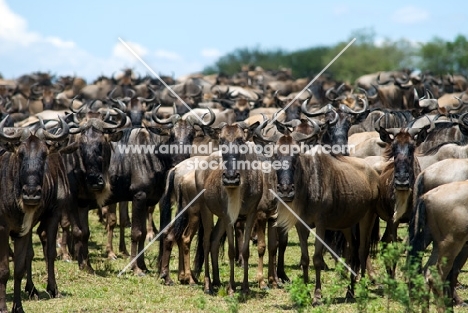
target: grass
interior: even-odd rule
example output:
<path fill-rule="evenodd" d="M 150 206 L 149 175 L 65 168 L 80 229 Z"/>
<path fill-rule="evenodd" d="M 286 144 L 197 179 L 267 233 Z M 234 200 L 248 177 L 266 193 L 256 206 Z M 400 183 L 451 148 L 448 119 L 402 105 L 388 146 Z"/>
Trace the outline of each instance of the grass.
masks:
<path fill-rule="evenodd" d="M 331 270 L 322 272 L 323 300 L 324 304 L 315 308 L 304 302 L 304 288 L 313 288 L 313 281 L 312 286 L 301 285 L 301 271 L 298 266 L 300 255 L 297 235 L 294 230 L 290 232 L 290 240 L 286 255 L 286 270 L 293 283 L 287 284 L 284 289 L 260 290 L 255 280 L 257 257 L 256 247 L 251 248 L 249 279 L 251 286 L 251 293 L 246 299 L 239 294 L 240 284 L 234 297 L 228 297 L 222 288 L 214 297 L 204 294 L 202 284 L 192 287 L 185 285 L 166 286 L 158 278 L 153 261 L 158 250 L 157 243 L 150 247 L 145 255 L 147 264 L 151 270 L 145 277 L 135 277 L 130 271 L 120 277 L 116 276 L 130 260 L 120 257 L 114 261 L 107 260 L 105 253 L 106 234 L 103 226 L 99 224 L 96 215 L 93 210 L 90 214 L 91 230 L 90 246 L 91 262 L 97 273 L 90 275 L 80 271 L 76 262 L 69 263 L 62 261 L 56 261 L 57 282 L 62 298 L 50 299 L 45 291 L 47 279 L 45 265 L 37 236 L 33 238 L 35 253 L 33 264 L 33 279 L 40 294 L 40 300 L 29 300 L 23 292 L 23 306 L 26 312 L 42 313 L 67 312 L 81 313 L 88 312 L 264 312 L 359 312 L 403 312 L 405 308 L 398 299 L 394 299 L 387 294 L 398 294 L 393 290 L 383 284 L 371 284 L 365 279 L 358 285 L 357 291 L 362 297 L 356 301 L 348 301 L 345 297 L 348 278 L 343 278 L 342 271 L 327 254 L 325 259 Z M 227 251 L 220 261 L 220 272 L 222 283 L 226 284 L 229 273 Z M 176 249 L 174 249 L 171 264 L 172 279 L 177 280 L 177 268 Z M 13 283 L 11 279 L 7 286 L 7 305 L 11 310 L 13 295 Z M 380 258 L 372 261 L 379 275 L 383 277 L 385 273 L 383 262 Z M 463 271 L 459 278 L 463 286 L 468 286 L 467 275 Z M 236 268 L 236 282 L 240 282 L 242 275 L 242 268 Z M 468 299 L 468 292 L 462 288 L 459 292 L 463 299 Z M 467 308 L 456 308 L 455 312 L 468 312 Z M 398 281 L 403 282 L 402 272 L 398 271 Z M 404 228 L 400 228 L 400 236 L 405 237 Z M 314 281 L 315 276 L 311 268 L 310 277 Z M 114 246 L 118 247 L 116 235 Z M 309 252 L 314 251 L 311 243 Z M 126 244 L 129 250 L 130 239 Z M 263 268 L 266 276 L 267 267 Z M 304 305 L 297 305 L 299 300 Z M 400 260 L 405 259 L 402 253 Z M 265 264 L 268 260 L 266 253 Z"/>

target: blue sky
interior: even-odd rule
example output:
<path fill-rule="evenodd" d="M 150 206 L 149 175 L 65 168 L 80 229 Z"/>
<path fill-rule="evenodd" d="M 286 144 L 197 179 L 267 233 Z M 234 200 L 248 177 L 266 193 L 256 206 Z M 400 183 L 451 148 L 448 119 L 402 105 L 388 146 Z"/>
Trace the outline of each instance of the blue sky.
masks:
<path fill-rule="evenodd" d="M 127 66 L 133 67 L 142 74 L 149 72 L 119 43 L 118 36 L 128 42 L 156 73 L 179 76 L 202 70 L 204 66 L 213 64 L 219 56 L 241 47 L 281 48 L 287 50 L 292 50 L 320 45 L 331 45 L 348 39 L 353 31 L 364 28 L 374 29 L 378 41 L 386 38 L 394 40 L 404 38 L 416 43 L 430 40 L 436 36 L 452 41 L 458 33 L 468 36 L 468 2 L 462 1 L 452 5 L 441 1 L 361 1 L 354 3 L 343 1 L 208 1 L 204 0 L 190 1 L 51 1 L 24 1 L 0 0 L 0 71 L 7 79 L 34 71 L 41 70 L 59 74 L 75 74 L 91 79 L 101 74 L 109 75 Z"/>

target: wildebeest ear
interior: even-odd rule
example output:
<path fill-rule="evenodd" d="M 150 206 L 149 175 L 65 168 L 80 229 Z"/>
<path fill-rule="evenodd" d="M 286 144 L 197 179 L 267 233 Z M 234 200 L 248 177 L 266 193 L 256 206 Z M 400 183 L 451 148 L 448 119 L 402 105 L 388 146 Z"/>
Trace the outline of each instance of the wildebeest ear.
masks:
<path fill-rule="evenodd" d="M 246 141 L 250 141 L 251 140 L 255 130 L 260 124 L 260 122 L 258 121 L 247 127 L 249 128 L 244 129 L 245 135 L 245 139 Z"/>
<path fill-rule="evenodd" d="M 203 127 L 204 132 L 211 138 L 218 141 L 220 133 L 221 132 L 221 128 Z"/>
<path fill-rule="evenodd" d="M 115 142 L 116 142 L 120 141 L 123 135 L 123 132 L 121 131 L 117 131 L 117 132 L 110 134 L 109 137 L 110 141 Z"/>
<path fill-rule="evenodd" d="M 72 144 L 62 148 L 58 150 L 58 154 L 59 153 L 63 155 L 64 154 L 70 154 L 74 152 L 78 149 L 79 145 L 78 142 L 76 142 L 72 143 Z"/>
<path fill-rule="evenodd" d="M 416 139 L 416 146 L 418 146 L 423 142 L 425 141 L 429 133 L 428 131 L 427 131 L 430 125 L 426 125 L 428 126 L 422 128 L 416 136 L 415 141 Z"/>
<path fill-rule="evenodd" d="M 367 110 L 365 112 L 355 115 L 355 120 L 354 118 L 353 124 L 358 124 L 364 121 L 368 116 L 370 112 L 371 111 Z"/>
<path fill-rule="evenodd" d="M 392 143 L 394 138 L 393 134 L 389 133 L 385 128 L 381 127 L 379 128 L 381 129 L 375 129 L 379 132 L 380 136 L 380 139 L 384 142 L 388 143 L 388 144 Z"/>
<path fill-rule="evenodd" d="M 20 144 L 21 142 L 12 143 L 8 142 L 3 142 L 5 143 L 1 143 L 0 146 L 4 148 L 6 151 L 14 153 L 16 152 L 17 148 Z"/>

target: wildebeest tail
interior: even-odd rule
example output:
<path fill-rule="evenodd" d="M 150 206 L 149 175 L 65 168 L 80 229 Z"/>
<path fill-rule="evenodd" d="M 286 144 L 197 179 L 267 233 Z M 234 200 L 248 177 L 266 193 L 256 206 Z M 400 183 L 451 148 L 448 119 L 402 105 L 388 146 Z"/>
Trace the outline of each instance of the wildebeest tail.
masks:
<path fill-rule="evenodd" d="M 174 190 L 174 181 L 175 171 L 170 169 L 167 179 L 165 191 L 159 203 L 160 209 L 160 230 L 163 231 L 165 227 L 169 224 L 171 220 L 172 210 L 171 196 Z M 167 236 L 167 232 L 162 232 L 161 238 L 159 240 L 160 244 L 159 245 L 158 264 L 160 264 L 162 259 L 162 252 L 164 248 L 164 242 Z"/>
<path fill-rule="evenodd" d="M 426 206 L 425 202 L 423 198 L 418 198 L 415 208 L 415 211 L 410 221 L 409 226 L 409 240 L 410 250 L 408 254 L 408 265 L 412 265 L 417 264 L 419 270 L 421 270 L 421 253 L 426 247 L 425 241 L 426 221 Z"/>
<path fill-rule="evenodd" d="M 377 254 L 378 250 L 378 246 L 380 239 L 380 218 L 376 215 L 373 227 L 371 232 L 370 243 L 370 256 L 374 258 Z"/>
<path fill-rule="evenodd" d="M 195 256 L 194 263 L 194 275 L 197 280 L 199 276 L 204 263 L 204 229 L 203 224 L 200 220 L 199 225 L 197 239 L 197 243 Z"/>
<path fill-rule="evenodd" d="M 413 199 L 413 204 L 416 204 L 419 198 L 425 193 L 424 186 L 424 178 L 425 172 L 423 171 L 418 175 L 414 184 Z M 413 209 L 412 215 L 416 214 L 415 213 Z"/>
<path fill-rule="evenodd" d="M 189 213 L 185 210 L 174 222 L 174 237 L 177 242 L 182 236 L 184 232 L 188 225 L 189 217 Z M 178 188 L 178 192 L 177 196 L 178 202 L 178 206 L 177 215 L 180 212 L 184 209 L 183 205 L 182 196 L 181 186 L 179 184 Z"/>

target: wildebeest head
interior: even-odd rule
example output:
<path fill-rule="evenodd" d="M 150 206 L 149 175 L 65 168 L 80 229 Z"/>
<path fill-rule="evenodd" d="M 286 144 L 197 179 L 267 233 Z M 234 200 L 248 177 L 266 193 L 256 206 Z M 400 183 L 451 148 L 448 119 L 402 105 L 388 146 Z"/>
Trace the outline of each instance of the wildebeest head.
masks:
<path fill-rule="evenodd" d="M 157 114 L 160 104 L 152 111 L 152 118 L 156 125 L 157 126 L 146 126 L 150 131 L 158 135 L 168 137 L 164 140 L 164 144 L 169 146 L 170 151 L 177 151 L 177 153 L 172 153 L 167 157 L 171 158 L 168 161 L 170 167 L 174 166 L 186 159 L 190 157 L 191 149 L 190 149 L 196 134 L 199 130 L 204 132 L 209 129 L 215 120 L 215 113 L 209 108 L 209 118 L 206 122 L 201 118 L 197 117 L 194 115 L 189 115 L 187 119 L 182 119 L 177 113 L 166 119 L 158 119 Z"/>
<path fill-rule="evenodd" d="M 54 105 L 56 102 L 56 95 L 64 90 L 64 86 L 60 84 L 53 85 L 49 80 L 33 84 L 30 88 L 30 98 L 35 99 L 41 99 L 43 106 L 43 110 L 50 110 L 54 109 Z"/>
<path fill-rule="evenodd" d="M 300 119 L 302 111 L 301 110 L 301 101 L 298 99 L 293 98 L 291 99 L 287 97 L 283 98 L 279 98 L 277 90 L 274 95 L 275 105 L 285 111 L 286 116 L 284 121 L 286 122 L 291 121 L 295 119 Z M 310 96 L 312 96 L 310 90 L 306 89 Z M 304 101 L 307 103 L 308 99 Z"/>
<path fill-rule="evenodd" d="M 120 116 L 119 123 L 114 125 L 103 120 L 100 113 L 88 112 L 85 120 L 80 123 L 79 127 L 71 130 L 70 133 L 79 133 L 77 139 L 79 150 L 80 159 L 84 168 L 86 184 L 89 189 L 96 194 L 110 193 L 109 182 L 107 178 L 111 155 L 111 141 L 119 141 L 122 136 L 122 132 L 118 130 L 126 124 L 127 118 L 124 112 L 116 109 Z M 105 199 L 98 199 L 99 205 L 100 200 L 105 201 Z"/>
<path fill-rule="evenodd" d="M 322 144 L 329 145 L 336 145 L 342 147 L 347 147 L 348 143 L 348 134 L 349 130 L 353 124 L 359 121 L 359 119 L 363 112 L 367 111 L 368 107 L 368 103 L 367 98 L 357 98 L 363 103 L 363 107 L 357 111 L 354 110 L 345 105 L 341 104 L 336 108 L 329 104 L 314 112 L 307 111 L 307 101 L 304 101 L 302 108 L 304 114 L 309 117 L 316 117 L 322 115 L 325 117 L 326 131 L 324 132 L 321 140 Z M 343 154 L 348 155 L 348 149 L 340 149 L 340 151 L 347 151 Z"/>
<path fill-rule="evenodd" d="M 245 160 L 248 149 L 248 145 L 247 141 L 251 138 L 253 131 L 259 124 L 258 121 L 250 126 L 242 122 L 230 125 L 223 123 L 216 128 L 209 129 L 209 134 L 213 139 L 218 140 L 221 151 L 222 160 L 224 166 L 222 176 L 222 185 L 228 188 L 233 188 L 238 187 L 241 183 L 241 170 L 238 161 L 242 161 Z"/>
<path fill-rule="evenodd" d="M 5 134 L 4 129 L 6 118 L 0 124 L 0 141 L 4 142 L 8 150 L 13 153 L 18 163 L 19 171 L 16 175 L 18 175 L 18 188 L 19 194 L 16 195 L 19 199 L 21 209 L 25 210 L 36 207 L 41 203 L 42 197 L 42 190 L 48 154 L 56 148 L 50 142 L 59 142 L 65 140 L 69 133 L 69 128 L 66 122 L 60 117 L 61 125 L 61 131 L 57 134 L 52 134 L 44 129 L 40 129 L 33 135 L 28 128 L 17 129 L 14 134 Z"/>
<path fill-rule="evenodd" d="M 289 126 L 282 127 L 278 127 L 278 130 L 284 133 L 277 133 L 269 137 L 265 137 L 262 133 L 262 130 L 266 125 L 268 121 L 265 121 L 256 128 L 254 139 L 257 143 L 267 144 L 265 143 L 274 143 L 275 145 L 274 149 L 275 153 L 274 161 L 281 165 L 276 168 L 277 178 L 277 192 L 279 197 L 284 201 L 289 202 L 293 201 L 295 194 L 295 183 L 296 167 L 301 151 L 301 144 L 313 144 L 317 142 L 320 131 L 320 126 L 313 120 L 309 120 L 313 125 L 313 131 L 307 134 L 297 131 L 290 132 Z"/>
<path fill-rule="evenodd" d="M 203 89 L 201 86 L 194 84 L 184 84 L 181 93 L 176 96 L 171 92 L 168 93 L 169 97 L 173 99 L 174 113 L 182 116 L 184 114 L 190 111 L 190 108 L 198 107 L 199 102 L 201 102 L 203 95 Z"/>
<path fill-rule="evenodd" d="M 126 113 L 130 120 L 133 127 L 142 127 L 142 122 L 145 117 L 145 114 L 148 110 L 150 104 L 156 100 L 156 94 L 154 90 L 147 86 L 153 97 L 148 99 L 141 97 L 136 97 L 136 93 L 131 89 L 127 90 L 131 95 L 123 98 L 113 98 L 113 94 L 116 88 L 111 91 L 108 96 L 109 101 L 113 102 L 119 109 Z"/>
<path fill-rule="evenodd" d="M 375 129 L 379 132 L 381 140 L 388 144 L 385 153 L 385 154 L 388 159 L 393 158 L 394 168 L 394 188 L 397 190 L 409 190 L 413 186 L 415 179 L 415 158 L 414 154 L 415 150 L 426 138 L 429 132 L 428 128 L 434 125 L 428 125 L 422 128 L 416 128 L 386 129 L 382 127 Z"/>

